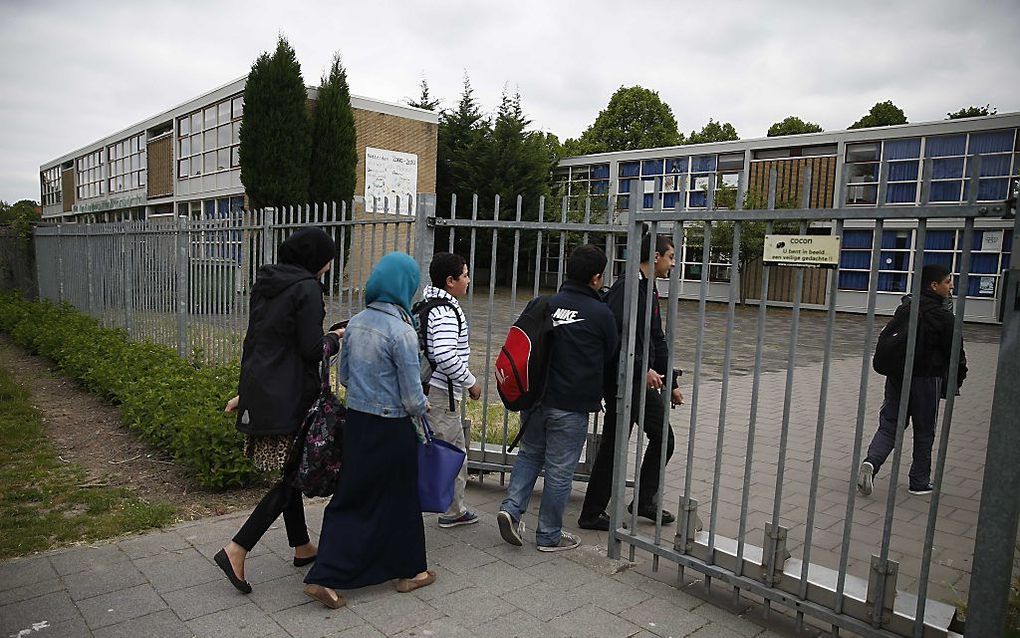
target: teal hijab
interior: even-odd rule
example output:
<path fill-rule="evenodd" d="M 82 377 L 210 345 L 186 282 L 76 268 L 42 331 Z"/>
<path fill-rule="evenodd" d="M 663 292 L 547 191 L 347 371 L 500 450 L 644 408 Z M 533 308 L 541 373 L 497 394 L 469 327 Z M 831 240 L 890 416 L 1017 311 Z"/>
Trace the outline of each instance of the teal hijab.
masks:
<path fill-rule="evenodd" d="M 391 252 L 383 257 L 375 266 L 366 285 L 365 292 L 366 304 L 378 301 L 393 303 L 404 309 L 409 317 L 411 314 L 411 301 L 417 291 L 420 281 L 420 270 L 418 265 L 410 255 L 402 252 Z"/>

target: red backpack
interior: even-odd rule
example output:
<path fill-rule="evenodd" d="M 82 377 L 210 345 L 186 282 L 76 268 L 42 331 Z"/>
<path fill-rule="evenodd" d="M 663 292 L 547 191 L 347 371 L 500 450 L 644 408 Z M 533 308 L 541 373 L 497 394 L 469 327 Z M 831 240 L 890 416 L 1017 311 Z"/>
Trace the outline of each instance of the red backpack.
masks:
<path fill-rule="evenodd" d="M 495 363 L 495 373 L 498 394 L 507 409 L 516 412 L 532 407 L 541 399 L 544 392 L 550 354 L 553 325 L 551 308 L 546 297 L 539 297 L 530 302 L 510 329 Z"/>

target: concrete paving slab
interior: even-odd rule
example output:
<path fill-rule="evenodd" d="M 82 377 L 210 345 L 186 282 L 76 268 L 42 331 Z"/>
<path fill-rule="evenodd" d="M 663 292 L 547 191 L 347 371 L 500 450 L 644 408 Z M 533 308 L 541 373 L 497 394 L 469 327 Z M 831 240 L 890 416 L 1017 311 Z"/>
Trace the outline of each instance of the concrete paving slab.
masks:
<path fill-rule="evenodd" d="M 166 608 L 167 604 L 159 595 L 152 586 L 146 583 L 138 586 L 113 592 L 78 602 L 78 606 L 87 623 L 93 630 L 143 616 Z"/>
<path fill-rule="evenodd" d="M 137 638 L 141 636 L 148 638 L 191 638 L 195 635 L 190 628 L 184 623 L 169 609 L 160 611 L 99 629 L 94 632 L 96 638 Z"/>

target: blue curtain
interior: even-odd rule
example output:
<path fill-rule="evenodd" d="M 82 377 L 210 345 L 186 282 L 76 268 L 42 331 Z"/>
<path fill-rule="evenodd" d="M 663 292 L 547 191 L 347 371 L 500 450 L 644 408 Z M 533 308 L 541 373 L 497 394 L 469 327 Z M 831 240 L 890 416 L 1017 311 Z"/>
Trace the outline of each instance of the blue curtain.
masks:
<path fill-rule="evenodd" d="M 917 185 L 915 181 L 911 183 L 894 183 L 888 185 L 886 195 L 886 203 L 912 203 L 916 201 L 916 191 Z"/>
<path fill-rule="evenodd" d="M 663 172 L 663 166 L 664 162 L 661 158 L 656 160 L 647 160 L 643 161 L 641 170 L 643 176 L 656 175 L 661 175 Z"/>
<path fill-rule="evenodd" d="M 895 140 L 886 141 L 884 145 L 884 159 L 891 160 L 917 158 L 920 156 L 920 137 L 915 139 Z"/>
<path fill-rule="evenodd" d="M 978 154 L 1002 152 L 1012 152 L 1014 149 L 1014 144 L 1015 130 L 1005 130 L 983 133 L 972 133 L 970 139 L 969 154 Z"/>
<path fill-rule="evenodd" d="M 870 251 L 858 250 L 843 250 L 841 253 L 839 266 L 842 268 L 859 269 L 870 269 Z"/>
<path fill-rule="evenodd" d="M 597 165 L 591 166 L 591 179 L 608 179 L 610 175 L 609 172 L 609 164 L 603 164 L 601 165 Z"/>
<path fill-rule="evenodd" d="M 864 291 L 868 289 L 869 277 L 870 273 L 866 272 L 841 271 L 839 273 L 839 279 L 838 288 L 846 290 L 859 290 Z"/>
<path fill-rule="evenodd" d="M 926 249 L 943 250 L 951 250 L 955 248 L 955 231 L 949 230 L 929 230 L 926 237 L 925 244 Z"/>
<path fill-rule="evenodd" d="M 888 181 L 893 182 L 902 181 L 917 180 L 918 174 L 918 161 L 907 161 L 905 162 L 890 162 L 888 172 Z"/>
<path fill-rule="evenodd" d="M 619 164 L 619 177 L 635 177 L 640 175 L 640 162 L 628 162 Z"/>
<path fill-rule="evenodd" d="M 859 248 L 866 248 L 870 249 L 872 245 L 873 232 L 869 230 L 848 230 L 844 232 L 842 240 L 843 247 L 848 249 Z"/>
<path fill-rule="evenodd" d="M 962 178 L 964 172 L 964 158 L 951 158 L 949 159 L 937 159 L 932 161 L 932 179 L 938 179 Z"/>
<path fill-rule="evenodd" d="M 879 278 L 877 288 L 879 291 L 890 292 L 906 292 L 907 288 L 906 283 L 907 275 L 899 273 L 879 273 Z"/>
<path fill-rule="evenodd" d="M 950 135 L 948 136 L 935 136 L 926 138 L 926 157 L 940 157 L 958 155 L 964 155 L 966 148 L 966 135 Z"/>
<path fill-rule="evenodd" d="M 961 188 L 961 182 L 957 181 L 950 181 L 948 182 L 932 182 L 931 185 L 930 197 L 929 198 L 931 202 L 957 202 L 960 200 Z"/>
<path fill-rule="evenodd" d="M 705 172 L 714 171 L 716 167 L 716 157 L 713 155 L 707 155 L 705 156 L 699 156 L 691 158 L 691 172 Z"/>

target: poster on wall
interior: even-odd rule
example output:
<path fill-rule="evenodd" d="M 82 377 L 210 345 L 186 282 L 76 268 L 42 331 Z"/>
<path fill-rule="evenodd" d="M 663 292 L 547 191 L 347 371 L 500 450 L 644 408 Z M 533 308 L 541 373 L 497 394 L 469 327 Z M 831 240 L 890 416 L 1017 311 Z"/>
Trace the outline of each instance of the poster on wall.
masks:
<path fill-rule="evenodd" d="M 987 230 L 982 232 L 981 251 L 998 252 L 1002 249 L 1002 231 L 995 231 Z"/>
<path fill-rule="evenodd" d="M 979 295 L 986 296 L 984 295 L 990 296 L 994 295 L 995 289 L 995 277 L 981 277 L 979 285 Z"/>
<path fill-rule="evenodd" d="M 366 147 L 365 154 L 365 199 L 367 211 L 373 211 L 373 200 L 377 211 L 382 212 L 384 208 L 384 197 L 387 202 L 389 211 L 413 215 L 416 196 L 418 156 L 409 153 Z M 399 211 L 397 211 L 397 201 L 399 197 Z"/>

